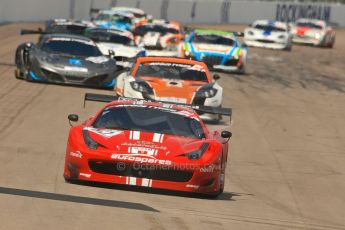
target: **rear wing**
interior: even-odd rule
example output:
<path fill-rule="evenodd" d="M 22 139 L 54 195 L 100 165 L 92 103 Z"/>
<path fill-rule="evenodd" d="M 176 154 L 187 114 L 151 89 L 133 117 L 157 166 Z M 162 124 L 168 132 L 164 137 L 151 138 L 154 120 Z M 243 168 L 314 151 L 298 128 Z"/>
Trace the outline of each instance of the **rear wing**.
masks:
<path fill-rule="evenodd" d="M 224 116 L 228 116 L 231 117 L 232 115 L 232 108 L 215 107 L 205 106 L 194 105 L 179 103 L 166 102 L 162 101 L 151 100 L 141 99 L 122 97 L 115 96 L 109 95 L 86 93 L 84 99 L 84 106 L 85 108 L 86 101 L 105 102 L 110 103 L 108 102 L 117 101 L 137 101 L 152 102 L 156 102 L 161 103 L 164 105 L 175 105 L 192 109 L 198 112 L 206 113 L 211 114 L 216 114 Z"/>
<path fill-rule="evenodd" d="M 45 32 L 40 28 L 36 30 L 32 30 L 24 29 L 20 30 L 20 35 L 24 35 L 35 34 L 43 35 L 48 33 L 46 32 Z"/>

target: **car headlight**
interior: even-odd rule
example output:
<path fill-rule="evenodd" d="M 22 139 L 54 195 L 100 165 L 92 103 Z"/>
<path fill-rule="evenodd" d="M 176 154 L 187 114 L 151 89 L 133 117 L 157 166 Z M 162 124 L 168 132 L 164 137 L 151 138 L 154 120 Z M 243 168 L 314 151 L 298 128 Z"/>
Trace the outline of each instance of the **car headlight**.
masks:
<path fill-rule="evenodd" d="M 130 83 L 131 87 L 136 91 L 144 93 L 153 94 L 153 92 L 152 88 L 148 85 L 149 84 L 143 81 L 133 81 L 131 82 Z"/>
<path fill-rule="evenodd" d="M 282 35 L 278 36 L 278 39 L 285 39 L 287 37 L 285 35 Z"/>
<path fill-rule="evenodd" d="M 198 150 L 191 152 L 190 152 L 186 154 L 189 160 L 197 160 L 204 154 L 207 149 L 208 149 L 209 145 L 208 143 L 203 143 Z"/>
<path fill-rule="evenodd" d="M 171 38 L 168 40 L 168 42 L 176 44 L 178 41 L 179 40 L 175 37 Z"/>
<path fill-rule="evenodd" d="M 99 146 L 103 146 L 102 145 L 93 140 L 89 135 L 89 134 L 88 130 L 83 130 L 83 135 L 85 143 L 89 148 L 94 150 L 98 148 Z"/>
<path fill-rule="evenodd" d="M 217 89 L 212 88 L 208 87 L 209 88 L 202 88 L 197 91 L 196 94 L 197 97 L 202 97 L 209 98 L 214 97 L 217 93 Z"/>
<path fill-rule="evenodd" d="M 319 33 L 315 33 L 314 35 L 315 39 L 320 39 L 321 38 L 321 34 Z"/>
<path fill-rule="evenodd" d="M 54 61 L 53 58 L 52 58 L 48 56 L 43 56 L 39 57 L 39 59 L 40 61 L 50 63 Z"/>

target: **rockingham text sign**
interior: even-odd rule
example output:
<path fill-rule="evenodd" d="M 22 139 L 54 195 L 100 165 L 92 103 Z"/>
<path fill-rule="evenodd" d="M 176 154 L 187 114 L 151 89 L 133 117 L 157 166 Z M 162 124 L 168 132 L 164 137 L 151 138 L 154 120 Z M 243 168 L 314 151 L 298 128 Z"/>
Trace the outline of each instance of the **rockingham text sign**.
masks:
<path fill-rule="evenodd" d="M 281 3 L 283 4 L 277 4 L 276 11 L 276 20 L 280 21 L 293 22 L 297 20 L 295 19 L 302 18 L 310 18 L 321 19 L 326 21 L 330 21 L 331 15 L 331 7 L 326 5 L 308 4 L 287 4 Z"/>

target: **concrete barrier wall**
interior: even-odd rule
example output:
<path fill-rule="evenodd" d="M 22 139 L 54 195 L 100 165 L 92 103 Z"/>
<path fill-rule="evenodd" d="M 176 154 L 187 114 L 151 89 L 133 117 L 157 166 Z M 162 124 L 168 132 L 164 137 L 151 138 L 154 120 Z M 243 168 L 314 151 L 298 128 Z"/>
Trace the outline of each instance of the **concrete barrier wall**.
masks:
<path fill-rule="evenodd" d="M 280 2 L 264 1 L 252 1 L 210 0 L 0 0 L 0 23 L 5 22 L 30 21 L 38 21 L 56 18 L 66 18 L 73 17 L 79 19 L 88 19 L 90 7 L 105 9 L 114 6 L 129 6 L 142 8 L 144 10 L 155 18 L 163 18 L 171 20 L 178 20 L 184 23 L 199 23 L 220 24 L 233 23 L 246 24 L 250 23 L 256 19 L 273 19 L 287 21 L 293 21 L 300 17 L 306 17 L 319 18 L 336 23 L 340 26 L 345 27 L 345 5 L 336 4 Z"/>

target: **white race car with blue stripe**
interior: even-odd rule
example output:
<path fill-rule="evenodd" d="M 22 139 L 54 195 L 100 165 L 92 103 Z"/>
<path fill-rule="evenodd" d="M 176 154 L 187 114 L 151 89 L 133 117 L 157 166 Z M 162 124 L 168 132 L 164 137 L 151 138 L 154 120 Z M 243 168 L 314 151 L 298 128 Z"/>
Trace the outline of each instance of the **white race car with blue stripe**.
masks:
<path fill-rule="evenodd" d="M 286 23 L 277 21 L 269 20 L 256 20 L 251 26 L 245 29 L 244 36 L 244 40 L 245 44 L 249 46 L 266 48 L 286 50 L 291 50 L 292 42 L 292 36 Z"/>
<path fill-rule="evenodd" d="M 232 72 L 244 73 L 246 64 L 248 49 L 242 46 L 240 42 L 238 41 L 235 33 L 216 30 L 195 29 L 197 30 L 193 31 L 182 46 L 181 51 L 181 56 L 187 58 L 192 59 L 203 62 L 207 65 L 209 69 L 222 70 Z"/>

